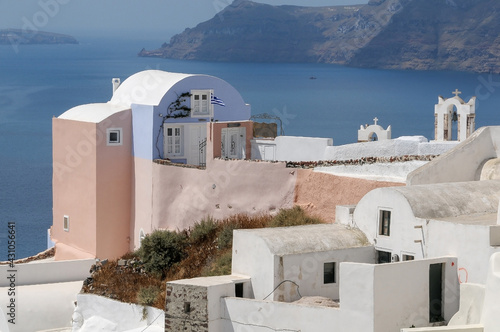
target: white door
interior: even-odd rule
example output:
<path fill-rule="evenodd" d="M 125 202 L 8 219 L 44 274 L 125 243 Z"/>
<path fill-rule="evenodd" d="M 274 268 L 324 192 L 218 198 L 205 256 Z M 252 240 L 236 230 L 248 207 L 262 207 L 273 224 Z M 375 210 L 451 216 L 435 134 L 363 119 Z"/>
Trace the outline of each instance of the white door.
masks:
<path fill-rule="evenodd" d="M 206 139 L 207 137 L 206 124 L 198 125 L 188 125 L 189 129 L 189 148 L 188 146 L 189 151 L 187 155 L 187 163 L 191 165 L 202 165 L 202 166 L 206 164 Z"/>
<path fill-rule="evenodd" d="M 245 151 L 246 147 L 246 129 L 238 127 L 239 128 L 223 128 L 221 132 L 221 155 L 223 158 L 236 159 L 244 159 L 246 155 Z"/>

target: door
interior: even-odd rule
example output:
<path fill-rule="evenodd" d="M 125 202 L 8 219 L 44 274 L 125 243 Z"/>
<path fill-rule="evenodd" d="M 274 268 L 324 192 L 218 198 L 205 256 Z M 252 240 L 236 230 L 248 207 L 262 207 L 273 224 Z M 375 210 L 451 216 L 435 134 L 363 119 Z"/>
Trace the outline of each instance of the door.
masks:
<path fill-rule="evenodd" d="M 443 263 L 438 264 L 431 264 L 429 270 L 429 320 L 432 324 L 432 322 L 439 322 L 444 320 L 443 307 Z"/>
<path fill-rule="evenodd" d="M 193 165 L 204 166 L 206 163 L 206 141 L 207 135 L 206 124 L 198 125 L 189 125 L 189 151 L 187 161 L 188 164 Z"/>
<path fill-rule="evenodd" d="M 246 147 L 246 129 L 239 127 L 237 128 L 223 128 L 221 132 L 221 154 L 222 158 L 235 159 L 244 159 L 246 155 L 245 151 Z"/>

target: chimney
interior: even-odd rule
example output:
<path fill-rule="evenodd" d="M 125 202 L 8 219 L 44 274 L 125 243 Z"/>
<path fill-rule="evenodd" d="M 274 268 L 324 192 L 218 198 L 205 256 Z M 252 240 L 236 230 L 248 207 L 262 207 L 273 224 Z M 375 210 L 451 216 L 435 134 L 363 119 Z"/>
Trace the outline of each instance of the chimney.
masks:
<path fill-rule="evenodd" d="M 114 94 L 116 90 L 117 90 L 121 83 L 120 79 L 118 78 L 113 78 L 112 80 L 113 90 L 113 94 Z"/>

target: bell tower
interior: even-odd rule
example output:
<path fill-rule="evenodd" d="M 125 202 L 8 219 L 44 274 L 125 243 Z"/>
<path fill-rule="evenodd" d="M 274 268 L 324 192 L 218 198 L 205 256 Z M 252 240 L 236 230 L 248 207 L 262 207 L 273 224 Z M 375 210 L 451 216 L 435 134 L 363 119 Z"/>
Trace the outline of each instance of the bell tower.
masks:
<path fill-rule="evenodd" d="M 475 130 L 475 107 L 476 97 L 472 97 L 467 103 L 461 98 L 458 96 L 462 93 L 457 89 L 452 93 L 456 96 L 446 99 L 441 96 L 438 99 L 438 104 L 435 105 L 435 141 L 449 141 L 453 140 L 452 136 L 453 122 L 457 122 L 457 141 L 462 141 L 469 137 Z"/>

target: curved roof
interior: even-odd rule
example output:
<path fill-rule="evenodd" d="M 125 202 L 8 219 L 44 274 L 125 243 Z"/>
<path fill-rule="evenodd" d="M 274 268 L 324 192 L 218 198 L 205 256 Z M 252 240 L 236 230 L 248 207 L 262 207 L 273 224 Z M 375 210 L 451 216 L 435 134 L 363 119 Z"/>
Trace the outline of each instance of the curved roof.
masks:
<path fill-rule="evenodd" d="M 469 215 L 488 214 L 497 213 L 500 195 L 500 180 L 485 180 L 481 181 L 446 183 L 401 187 L 385 188 L 379 190 L 393 190 L 398 192 L 404 196 L 412 209 L 414 215 L 419 218 L 426 219 L 438 219 Z"/>
<path fill-rule="evenodd" d="M 134 74 L 121 83 L 117 90 L 114 93 L 110 101 L 111 104 L 121 104 L 129 106 L 132 104 L 140 104 L 158 106 L 164 96 L 170 89 L 173 86 L 180 81 L 188 77 L 195 76 L 206 76 L 204 75 L 199 75 L 175 73 L 158 70 L 147 70 Z"/>
<path fill-rule="evenodd" d="M 360 229 L 351 228 L 338 224 L 319 224 L 317 225 L 311 225 L 288 227 L 269 228 L 241 230 L 235 230 L 235 232 L 247 232 L 262 239 L 273 254 L 278 255 L 284 255 L 331 251 L 333 250 L 344 249 L 368 246 L 370 245 L 364 233 Z"/>
<path fill-rule="evenodd" d="M 130 108 L 122 105 L 114 105 L 107 103 L 95 103 L 93 104 L 87 104 L 74 107 L 68 110 L 57 118 L 62 119 L 79 121 L 95 123 L 99 123 L 108 117 L 118 112 L 124 111 Z"/>

